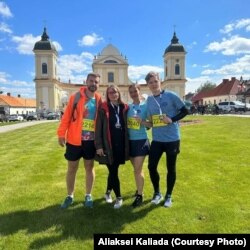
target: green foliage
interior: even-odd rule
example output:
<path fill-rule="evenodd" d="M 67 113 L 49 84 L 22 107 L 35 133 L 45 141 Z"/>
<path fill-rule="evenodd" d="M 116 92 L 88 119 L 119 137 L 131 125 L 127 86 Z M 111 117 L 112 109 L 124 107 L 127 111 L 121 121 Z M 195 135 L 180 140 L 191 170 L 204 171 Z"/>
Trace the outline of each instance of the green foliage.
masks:
<path fill-rule="evenodd" d="M 208 81 L 202 84 L 201 85 L 196 91 L 196 93 L 203 92 L 201 91 L 206 91 L 212 89 L 216 87 L 216 84 Z"/>
<path fill-rule="evenodd" d="M 65 180 L 66 162 L 63 155 L 65 150 L 57 144 L 56 130 L 58 123 L 46 123 L 9 132 L 0 135 L 0 149 L 1 154 L 0 169 L 1 173 L 0 178 L 1 187 L 0 204 L 0 249 L 93 249 L 93 233 L 161 233 L 165 234 L 178 233 L 250 233 L 249 168 L 249 147 L 250 135 L 249 130 L 250 118 L 211 116 L 187 116 L 181 128 L 182 141 L 181 150 L 177 163 L 177 180 L 173 195 L 173 207 L 167 209 L 161 205 L 155 206 L 150 204 L 153 191 L 147 168 L 147 158 L 144 164 L 145 176 L 144 202 L 142 206 L 133 210 L 132 205 L 135 188 L 133 170 L 130 161 L 120 167 L 121 190 L 124 198 L 124 204 L 121 209 L 114 210 L 112 205 L 104 202 L 103 196 L 106 186 L 107 170 L 105 166 L 96 164 L 96 179 L 93 192 L 94 202 L 94 209 L 87 209 L 82 206 L 85 186 L 85 173 L 81 163 L 77 176 L 74 205 L 67 210 L 63 211 L 58 207 L 64 199 L 66 194 Z M 165 155 L 159 162 L 159 170 L 161 177 L 160 184 L 163 195 L 166 190 L 165 175 L 166 177 Z M 193 120 L 200 120 L 200 123 L 188 124 Z"/>

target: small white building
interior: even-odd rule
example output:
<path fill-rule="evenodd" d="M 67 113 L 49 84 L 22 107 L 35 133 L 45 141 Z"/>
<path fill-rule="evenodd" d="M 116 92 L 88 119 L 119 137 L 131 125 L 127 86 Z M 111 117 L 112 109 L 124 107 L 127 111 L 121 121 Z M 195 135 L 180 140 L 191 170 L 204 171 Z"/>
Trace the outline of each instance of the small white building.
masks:
<path fill-rule="evenodd" d="M 36 112 L 36 100 L 34 99 L 27 98 L 23 98 L 19 95 L 16 97 L 10 95 L 12 94 L 8 93 L 6 94 L 8 95 L 0 95 L 0 113 L 2 114 L 6 114 L 10 115 L 12 114 L 27 115 L 27 114 Z"/>

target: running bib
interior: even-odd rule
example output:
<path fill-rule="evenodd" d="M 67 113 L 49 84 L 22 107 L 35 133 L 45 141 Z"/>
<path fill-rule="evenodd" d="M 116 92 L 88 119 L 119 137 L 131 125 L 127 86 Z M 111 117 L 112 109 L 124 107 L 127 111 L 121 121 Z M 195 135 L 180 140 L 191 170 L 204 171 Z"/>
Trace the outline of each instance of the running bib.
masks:
<path fill-rule="evenodd" d="M 139 130 L 140 128 L 140 123 L 136 120 L 137 119 L 133 117 L 129 117 L 127 121 L 127 127 L 131 129 Z"/>
<path fill-rule="evenodd" d="M 153 127 L 156 127 L 167 126 L 167 124 L 163 122 L 162 117 L 162 115 L 153 115 L 152 118 Z"/>
<path fill-rule="evenodd" d="M 82 125 L 83 131 L 92 131 L 93 133 L 94 129 L 94 120 L 88 119 L 83 119 L 83 127 Z"/>

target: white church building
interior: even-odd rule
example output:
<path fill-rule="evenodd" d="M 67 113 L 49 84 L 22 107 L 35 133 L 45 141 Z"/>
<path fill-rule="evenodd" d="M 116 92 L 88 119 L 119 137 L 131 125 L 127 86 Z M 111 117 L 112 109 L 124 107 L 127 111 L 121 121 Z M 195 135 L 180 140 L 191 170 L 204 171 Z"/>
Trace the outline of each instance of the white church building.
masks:
<path fill-rule="evenodd" d="M 67 103 L 69 95 L 79 90 L 79 89 L 84 83 L 79 84 L 70 82 L 66 83 L 60 81 L 57 71 L 58 52 L 52 42 L 51 43 L 45 27 L 41 39 L 41 40 L 35 43 L 33 50 L 35 57 L 35 73 L 36 101 L 37 110 L 62 111 Z M 122 55 L 116 47 L 109 43 L 99 54 L 94 57 L 92 65 L 92 71 L 101 75 L 99 90 L 104 99 L 107 86 L 113 84 L 118 86 L 121 92 L 123 101 L 129 102 L 128 86 L 131 84 L 136 84 L 129 79 L 128 72 L 128 59 Z M 182 99 L 185 94 L 185 85 L 186 81 L 185 70 L 185 58 L 186 52 L 182 44 L 180 44 L 175 32 L 174 33 L 171 42 L 165 50 L 163 55 L 164 75 L 162 82 L 162 88 L 176 92 Z M 146 84 L 141 84 L 141 94 L 150 94 Z"/>

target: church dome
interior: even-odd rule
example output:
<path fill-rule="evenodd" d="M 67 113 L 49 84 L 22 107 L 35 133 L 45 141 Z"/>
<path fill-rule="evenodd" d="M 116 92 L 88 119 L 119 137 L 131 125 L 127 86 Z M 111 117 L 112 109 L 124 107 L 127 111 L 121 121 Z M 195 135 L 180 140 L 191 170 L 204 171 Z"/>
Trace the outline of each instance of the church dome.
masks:
<path fill-rule="evenodd" d="M 184 46 L 179 43 L 179 39 L 177 37 L 175 31 L 172 39 L 171 42 L 171 43 L 166 49 L 164 55 L 169 52 L 186 52 L 184 48 Z"/>
<path fill-rule="evenodd" d="M 118 49 L 111 44 L 109 44 L 104 48 L 103 49 L 101 53 L 102 56 L 107 56 L 112 55 L 116 56 L 114 55 L 120 55 L 120 53 Z"/>
<path fill-rule="evenodd" d="M 46 28 L 44 28 L 44 31 L 41 37 L 41 40 L 35 43 L 33 51 L 34 50 L 51 50 L 56 51 L 56 49 L 53 43 L 49 41 L 49 37 L 46 32 Z"/>

